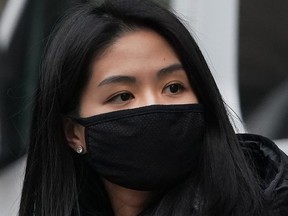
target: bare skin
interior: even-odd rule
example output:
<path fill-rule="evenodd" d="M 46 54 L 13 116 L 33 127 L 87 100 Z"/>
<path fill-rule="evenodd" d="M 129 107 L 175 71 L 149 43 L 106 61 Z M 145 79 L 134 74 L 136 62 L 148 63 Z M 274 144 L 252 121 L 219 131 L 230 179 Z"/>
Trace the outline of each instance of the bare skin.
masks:
<path fill-rule="evenodd" d="M 163 38 L 153 31 L 146 29 L 141 29 L 134 31 L 125 33 L 119 38 L 100 56 L 95 59 L 92 65 L 92 75 L 82 94 L 80 104 L 80 117 L 88 117 L 94 115 L 118 110 L 127 109 L 156 104 L 180 104 L 197 103 L 198 100 L 190 85 L 186 74 L 177 56 L 169 44 Z M 135 216 L 141 212 L 153 200 L 154 194 L 150 191 L 138 191 L 122 187 L 114 184 L 106 180 L 103 180 L 113 208 L 115 216 Z M 70 146 L 74 149 L 80 145 L 86 150 L 83 127 L 71 122 L 66 122 L 65 127 L 66 137 Z"/>

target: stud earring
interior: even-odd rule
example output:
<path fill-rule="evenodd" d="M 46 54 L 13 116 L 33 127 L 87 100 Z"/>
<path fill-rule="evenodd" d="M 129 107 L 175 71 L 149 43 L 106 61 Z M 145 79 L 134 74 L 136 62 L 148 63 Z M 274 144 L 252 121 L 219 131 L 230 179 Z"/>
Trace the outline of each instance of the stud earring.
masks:
<path fill-rule="evenodd" d="M 83 154 L 84 150 L 85 149 L 81 146 L 77 146 L 75 149 L 75 151 L 79 154 Z"/>

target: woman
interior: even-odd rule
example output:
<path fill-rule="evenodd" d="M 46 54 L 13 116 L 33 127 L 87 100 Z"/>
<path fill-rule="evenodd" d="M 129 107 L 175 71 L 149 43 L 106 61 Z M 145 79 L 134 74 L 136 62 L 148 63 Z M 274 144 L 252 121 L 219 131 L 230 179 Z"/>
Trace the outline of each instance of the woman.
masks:
<path fill-rule="evenodd" d="M 98 6 L 87 5 L 79 7 L 70 13 L 55 30 L 43 61 L 33 115 L 29 153 L 19 215 L 63 216 L 78 215 L 181 215 L 240 215 L 287 215 L 288 211 L 287 190 L 287 157 L 268 139 L 254 135 L 235 135 L 219 92 L 207 65 L 195 41 L 174 14 L 149 1 L 132 0 L 116 1 L 106 1 Z"/>

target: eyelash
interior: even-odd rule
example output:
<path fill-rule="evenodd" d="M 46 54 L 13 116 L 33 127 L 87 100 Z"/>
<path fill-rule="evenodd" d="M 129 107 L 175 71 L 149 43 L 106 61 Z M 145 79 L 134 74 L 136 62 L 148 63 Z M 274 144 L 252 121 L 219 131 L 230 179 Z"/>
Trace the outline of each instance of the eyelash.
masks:
<path fill-rule="evenodd" d="M 169 84 L 165 86 L 162 92 L 165 92 L 165 90 L 169 89 L 171 94 L 175 95 L 182 92 L 185 88 L 183 84 L 179 83 L 169 83 Z M 177 92 L 175 92 L 171 91 L 171 87 L 172 89 L 173 87 L 177 87 Z"/>
<path fill-rule="evenodd" d="M 133 99 L 135 97 L 129 92 L 120 92 L 116 93 L 110 97 L 108 99 L 106 102 L 107 103 L 122 103 L 128 101 L 129 99 Z M 128 96 L 127 100 L 123 100 L 123 96 L 124 98 Z M 117 99 L 121 99 L 121 101 L 117 101 Z"/>
<path fill-rule="evenodd" d="M 134 97 L 132 93 L 123 91 L 125 92 L 120 92 L 116 93 L 108 98 L 105 103 L 123 103 L 132 99 L 134 99 Z M 162 91 L 162 93 L 168 94 L 175 95 L 182 92 L 185 88 L 183 84 L 179 83 L 170 83 L 164 87 Z M 175 92 L 171 91 L 171 87 L 172 88 L 175 88 L 175 86 L 177 91 Z M 169 90 L 170 92 L 167 93 L 166 90 Z"/>

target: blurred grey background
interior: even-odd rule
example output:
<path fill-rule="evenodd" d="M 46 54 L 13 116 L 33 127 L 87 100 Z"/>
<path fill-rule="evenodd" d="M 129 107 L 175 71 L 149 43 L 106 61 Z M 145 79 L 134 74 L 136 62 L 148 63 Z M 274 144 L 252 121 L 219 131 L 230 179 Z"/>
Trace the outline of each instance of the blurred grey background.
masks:
<path fill-rule="evenodd" d="M 239 81 L 241 108 L 244 121 L 247 125 L 248 130 L 254 132 L 259 133 L 274 139 L 283 139 L 288 138 L 288 30 L 287 26 L 288 22 L 288 1 L 280 1 L 258 0 L 251 1 L 247 0 L 240 0 L 239 39 L 239 60 L 238 64 L 239 70 Z"/>
<path fill-rule="evenodd" d="M 218 1 L 200 0 L 161 0 L 157 1 L 176 11 L 196 38 L 209 64 L 225 100 L 235 113 L 233 119 L 236 131 L 257 133 L 273 139 L 284 151 L 288 152 L 288 31 L 287 27 L 288 19 L 288 1 L 248 0 L 222 0 Z M 89 0 L 0 0 L 0 216 L 9 216 L 17 214 L 18 206 L 27 148 L 32 98 L 35 89 L 39 65 L 48 36 L 55 23 L 63 14 L 65 10 L 79 3 L 85 2 Z M 242 121 L 237 120 L 238 115 Z"/>

